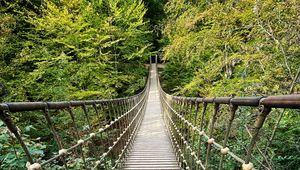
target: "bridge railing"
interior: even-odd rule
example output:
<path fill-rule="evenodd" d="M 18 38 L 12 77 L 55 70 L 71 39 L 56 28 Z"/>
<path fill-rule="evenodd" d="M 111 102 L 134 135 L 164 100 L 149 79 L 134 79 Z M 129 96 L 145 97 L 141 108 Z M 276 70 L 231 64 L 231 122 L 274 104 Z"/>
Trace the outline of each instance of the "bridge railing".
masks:
<path fill-rule="evenodd" d="M 76 168 L 85 169 L 116 169 L 121 167 L 126 156 L 127 148 L 131 145 L 143 116 L 149 88 L 150 79 L 148 78 L 147 84 L 142 92 L 134 96 L 123 98 L 103 100 L 69 101 L 71 102 L 30 102 L 4 103 L 0 104 L 0 118 L 5 124 L 10 133 L 11 139 L 14 143 L 18 143 L 21 147 L 27 159 L 28 163 L 20 166 L 31 170 L 46 169 L 72 169 L 77 161 L 80 165 Z M 29 124 L 33 122 L 40 122 L 41 126 L 49 129 L 36 129 L 41 131 L 50 132 L 43 137 L 51 138 L 55 141 L 51 149 L 55 148 L 59 149 L 52 154 L 41 157 L 37 157 L 30 148 L 34 145 L 32 136 L 29 141 L 25 141 L 22 132 L 24 131 L 19 128 L 18 124 Z M 31 122 L 23 122 L 19 120 L 23 117 L 29 116 L 33 114 L 42 120 L 31 120 Z M 20 153 L 15 152 L 15 156 L 16 160 L 20 159 Z M 3 151 L 1 154 L 9 154 Z M 38 140 L 48 140 L 39 138 Z"/>
<path fill-rule="evenodd" d="M 270 147 L 270 141 L 264 136 L 260 134 L 268 116 L 271 114 L 272 110 L 279 108 L 300 109 L 300 95 L 267 96 L 263 97 L 223 97 L 205 98 L 185 97 L 173 96 L 165 93 L 160 86 L 160 93 L 164 114 L 164 118 L 167 125 L 176 154 L 182 168 L 185 169 L 242 169 L 246 170 L 255 169 L 273 169 L 270 161 L 266 155 L 266 148 L 262 149 L 257 144 L 262 138 L 265 141 L 264 146 Z M 241 129 L 243 129 L 240 141 L 236 137 Z M 259 157 L 254 156 L 254 151 Z"/>

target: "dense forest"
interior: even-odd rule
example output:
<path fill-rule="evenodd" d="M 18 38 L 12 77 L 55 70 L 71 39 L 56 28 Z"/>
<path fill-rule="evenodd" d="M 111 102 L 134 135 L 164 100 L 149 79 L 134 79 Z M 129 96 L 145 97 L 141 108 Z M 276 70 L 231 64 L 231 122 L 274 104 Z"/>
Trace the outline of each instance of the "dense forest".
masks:
<path fill-rule="evenodd" d="M 21 0 L 16 2 L 6 1 L 1 1 L 0 29 L 1 37 L 0 53 L 1 59 L 0 80 L 2 101 L 32 101 L 109 98 L 132 95 L 144 87 L 146 72 L 143 65 L 151 54 L 151 46 L 152 36 L 148 22 L 144 20 L 146 9 L 141 1 L 121 0 L 91 0 L 38 1 Z"/>
<path fill-rule="evenodd" d="M 163 31 L 164 38 L 162 43 L 167 44 L 164 50 L 164 60 L 168 61 L 164 76 L 167 89 L 178 94 L 192 96 L 226 96 L 235 94 L 239 96 L 256 95 L 269 95 L 295 93 L 299 92 L 300 53 L 299 42 L 300 44 L 299 30 L 300 2 L 295 0 L 279 1 L 271 0 L 257 1 L 253 0 L 209 2 L 211 1 L 187 2 L 183 0 L 174 0 L 168 2 L 165 7 L 166 18 Z"/>
<path fill-rule="evenodd" d="M 147 10 L 143 2 L 139 0 L 21 0 L 15 1 L 1 0 L 0 5 L 0 102 L 67 101 L 73 100 L 113 98 L 131 96 L 139 92 L 144 88 L 147 75 L 147 69 L 145 65 L 149 57 L 155 53 L 152 46 L 153 36 L 149 22 L 145 17 Z M 13 120 L 22 134 L 23 139 L 28 146 L 34 160 L 41 157 L 45 160 L 49 159 L 59 149 L 43 117 L 40 112 L 27 112 L 12 115 Z M 4 122 L 0 121 L 0 169 L 26 169 L 27 158 L 21 146 L 5 126 Z M 63 111 L 52 112 L 54 128 L 60 129 L 59 135 L 65 143 L 72 143 L 76 140 L 72 126 L 72 119 Z M 83 116 L 82 110 L 78 109 L 74 111 L 75 116 L 77 121 L 81 120 L 78 125 L 83 136 L 87 129 L 96 128 L 107 121 L 103 115 L 116 109 L 102 111 L 101 122 L 97 122 L 96 126 L 90 127 Z M 82 159 L 76 157 L 68 162 L 69 169 L 83 169 Z M 59 169 L 64 167 L 52 164 L 47 169 Z M 92 115 L 91 122 L 96 122 L 98 118 Z M 103 139 L 97 142 L 103 143 Z M 93 160 L 87 157 L 87 161 Z M 109 115 L 110 121 L 113 117 Z M 112 131 L 111 136 L 116 132 Z"/>
<path fill-rule="evenodd" d="M 158 55 L 165 67 L 161 72 L 162 87 L 169 93 L 176 95 L 197 97 L 201 96 L 259 96 L 300 93 L 300 0 L 230 0 L 226 1 L 222 0 L 112 0 L 0 0 L 0 102 L 29 101 L 51 101 L 114 98 L 134 95 L 142 90 L 145 85 L 147 74 L 147 65 L 150 56 Z M 278 110 L 268 122 L 266 135 L 270 135 L 275 130 L 280 132 L 273 143 L 275 150 L 268 150 L 266 156 L 272 160 L 272 165 L 281 169 L 293 169 L 300 166 L 299 144 L 299 127 L 300 115 L 294 111 L 286 111 Z M 11 141 L 4 124 L 0 121 L 0 169 L 21 169 L 25 159 L 17 161 L 9 144 L 3 144 Z M 22 116 L 23 120 L 15 118 L 20 124 L 20 128 L 28 135 L 23 138 L 31 139 L 37 136 L 46 136 L 45 132 L 37 132 L 36 127 L 45 128 L 38 120 L 40 117 L 33 114 Z M 36 141 L 31 149 L 38 156 L 45 155 L 50 152 L 47 141 Z M 37 120 L 29 126 L 31 120 Z M 281 156 L 288 152 L 290 156 Z M 287 144 L 283 146 L 284 140 Z"/>
<path fill-rule="evenodd" d="M 162 76 L 164 89 L 176 95 L 187 96 L 258 96 L 288 94 L 300 93 L 300 50 L 299 46 L 300 40 L 300 1 L 294 0 L 279 1 L 273 0 L 260 0 L 198 1 L 170 0 L 165 5 L 164 11 L 166 17 L 163 22 L 161 43 L 164 47 L 162 57 L 166 64 Z M 265 148 L 266 144 L 273 140 L 272 149 L 266 150 L 266 155 L 256 154 L 257 158 L 264 156 L 271 160 L 271 169 L 298 169 L 300 160 L 299 153 L 300 140 L 299 135 L 300 131 L 299 124 L 300 120 L 299 111 L 276 110 L 269 118 L 265 126 L 264 137 L 258 147 Z M 246 115 L 250 112 L 244 110 L 244 115 L 238 120 L 242 122 L 252 121 Z M 244 128 L 237 127 L 236 135 L 248 133 Z M 277 132 L 277 136 L 272 136 L 273 132 Z M 283 153 L 289 153 L 288 157 Z M 233 169 L 230 165 L 227 169 Z M 270 169 L 263 167 L 259 169 Z"/>

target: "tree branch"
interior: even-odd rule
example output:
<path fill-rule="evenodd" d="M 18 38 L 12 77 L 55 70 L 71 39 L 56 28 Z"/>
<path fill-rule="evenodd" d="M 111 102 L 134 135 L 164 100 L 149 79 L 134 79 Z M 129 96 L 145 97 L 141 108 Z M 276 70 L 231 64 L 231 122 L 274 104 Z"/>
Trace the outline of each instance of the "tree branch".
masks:
<path fill-rule="evenodd" d="M 267 154 L 267 150 L 272 143 L 273 140 L 275 136 L 276 131 L 278 128 L 281 120 L 285 112 L 285 110 L 284 108 L 282 112 L 281 112 L 275 125 L 270 138 L 269 141 L 266 146 L 264 152 L 264 154 Z M 289 94 L 292 94 L 295 86 L 297 84 L 297 80 L 300 76 L 300 68 L 299 66 L 297 73 L 294 78 L 290 86 Z"/>
<path fill-rule="evenodd" d="M 291 69 L 288 63 L 288 61 L 285 50 L 284 50 L 283 46 L 279 40 L 277 40 L 270 25 L 268 23 L 268 26 L 270 30 L 269 32 L 261 23 L 259 19 L 258 21 L 258 24 L 264 32 L 266 32 L 275 42 L 279 47 L 280 50 L 283 56 L 285 65 L 288 71 L 289 76 L 292 80 L 293 79 L 295 78 L 293 77 Z"/>

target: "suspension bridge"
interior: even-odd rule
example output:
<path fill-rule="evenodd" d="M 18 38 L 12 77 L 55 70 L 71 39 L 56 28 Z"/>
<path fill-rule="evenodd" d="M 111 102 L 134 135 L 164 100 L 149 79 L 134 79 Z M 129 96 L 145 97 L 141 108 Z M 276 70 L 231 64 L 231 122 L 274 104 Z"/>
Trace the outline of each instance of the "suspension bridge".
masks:
<path fill-rule="evenodd" d="M 271 112 L 279 108 L 290 109 L 300 109 L 300 95 L 265 96 L 249 97 L 230 97 L 196 98 L 172 96 L 163 91 L 158 80 L 156 65 L 152 63 L 146 86 L 143 91 L 136 95 L 124 98 L 101 100 L 71 101 L 65 102 L 30 102 L 4 103 L 0 104 L 0 118 L 5 124 L 11 135 L 12 141 L 17 142 L 22 149 L 27 160 L 23 167 L 30 170 L 51 169 L 75 169 L 70 165 L 78 160 L 81 169 L 114 169 L 137 170 L 168 169 L 172 170 L 183 169 L 226 169 L 230 168 L 247 170 L 262 169 L 272 169 L 272 165 L 266 155 L 266 149 L 271 146 L 271 142 L 265 144 L 267 148 L 261 148 L 256 144 L 264 138 L 261 134 L 263 130 L 263 126 Z M 35 144 L 24 139 L 22 131 L 16 122 L 17 116 L 30 113 L 39 114 L 56 144 L 52 146 L 56 151 L 42 158 L 36 156 L 30 149 Z M 245 129 L 246 135 L 242 135 L 239 140 L 235 139 L 236 129 L 241 127 Z M 246 116 L 250 117 L 250 121 L 245 123 L 240 117 Z M 261 156 L 255 158 L 254 153 Z"/>

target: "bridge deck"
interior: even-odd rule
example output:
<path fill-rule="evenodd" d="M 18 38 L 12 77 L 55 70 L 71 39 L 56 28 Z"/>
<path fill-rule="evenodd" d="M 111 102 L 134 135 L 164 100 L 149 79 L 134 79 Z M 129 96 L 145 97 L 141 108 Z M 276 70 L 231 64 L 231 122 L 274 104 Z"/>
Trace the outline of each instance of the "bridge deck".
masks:
<path fill-rule="evenodd" d="M 154 63 L 151 67 L 151 82 L 149 96 L 147 103 L 147 106 L 144 119 L 138 132 L 124 167 L 125 170 L 156 170 L 171 169 L 173 170 L 180 169 L 177 162 L 175 155 L 172 148 L 171 142 L 165 127 L 162 115 L 162 110 L 160 105 L 160 101 L 156 77 L 156 71 Z"/>

